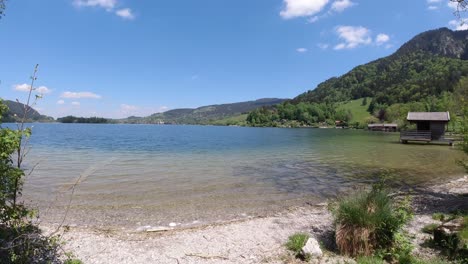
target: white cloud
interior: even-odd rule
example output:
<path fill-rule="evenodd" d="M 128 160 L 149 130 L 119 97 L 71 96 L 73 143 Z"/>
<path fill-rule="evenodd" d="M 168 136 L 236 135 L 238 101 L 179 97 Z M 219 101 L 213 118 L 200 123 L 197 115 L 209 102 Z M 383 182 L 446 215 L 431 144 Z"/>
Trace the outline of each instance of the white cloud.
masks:
<path fill-rule="evenodd" d="M 168 107 L 164 106 L 153 108 L 155 107 L 141 107 L 133 105 L 125 104 L 121 104 L 118 110 L 119 111 L 112 115 L 116 118 L 122 118 L 132 116 L 147 116 L 152 114 L 157 113 L 163 112 L 169 109 Z"/>
<path fill-rule="evenodd" d="M 306 48 L 297 48 L 296 51 L 300 53 L 304 53 L 308 51 Z"/>
<path fill-rule="evenodd" d="M 314 16 L 307 19 L 308 24 L 309 23 L 313 23 L 317 22 L 320 18 L 319 16 Z"/>
<path fill-rule="evenodd" d="M 451 2 L 447 2 L 449 3 L 447 4 L 449 8 L 453 9 L 454 11 L 458 11 L 458 3 L 456 2 L 449 1 Z"/>
<path fill-rule="evenodd" d="M 59 100 L 58 99 L 57 104 L 61 105 L 65 104 L 65 101 L 63 100 Z"/>
<path fill-rule="evenodd" d="M 80 106 L 80 102 L 75 101 L 70 103 L 72 104 L 70 105 L 76 106 Z"/>
<path fill-rule="evenodd" d="M 389 41 L 390 39 L 390 37 L 386 34 L 381 33 L 379 34 L 378 34 L 375 41 L 377 45 L 381 45 Z"/>
<path fill-rule="evenodd" d="M 124 19 L 131 20 L 133 20 L 135 17 L 131 9 L 129 8 L 123 8 L 125 9 L 120 9 L 115 12 L 116 15 Z"/>
<path fill-rule="evenodd" d="M 113 9 L 116 5 L 117 4 L 117 0 L 74 0 L 73 2 L 75 6 L 82 7 L 99 7 L 104 8 L 109 11 Z"/>
<path fill-rule="evenodd" d="M 41 86 L 34 89 L 34 90 L 41 94 L 47 94 L 51 92 L 51 90 L 45 86 Z"/>
<path fill-rule="evenodd" d="M 428 5 L 428 10 L 436 10 L 440 8 L 437 6 L 430 5 L 429 7 Z"/>
<path fill-rule="evenodd" d="M 456 20 L 453 20 L 449 21 L 449 24 L 453 29 L 458 31 L 463 30 L 467 30 L 468 28 L 468 19 L 461 19 L 460 21 Z"/>
<path fill-rule="evenodd" d="M 134 112 L 138 110 L 139 108 L 136 106 L 125 104 L 121 104 L 120 107 L 120 111 L 124 114 L 129 114 Z"/>
<path fill-rule="evenodd" d="M 427 0 L 427 3 L 429 4 L 438 3 L 439 3 L 443 0 Z"/>
<path fill-rule="evenodd" d="M 83 98 L 96 99 L 100 99 L 101 97 L 100 95 L 90 92 L 72 92 L 68 91 L 63 93 L 62 93 L 60 97 L 63 98 L 69 98 L 78 99 Z"/>
<path fill-rule="evenodd" d="M 324 43 L 320 43 L 316 45 L 321 49 L 324 50 L 328 49 L 329 45 L 329 44 Z"/>
<path fill-rule="evenodd" d="M 24 92 L 29 92 L 30 90 L 30 85 L 26 84 L 16 84 L 18 85 L 14 85 L 13 88 L 14 90 Z"/>
<path fill-rule="evenodd" d="M 341 12 L 350 7 L 354 5 L 355 5 L 355 3 L 349 0 L 337 0 L 332 4 L 331 9 L 332 10 L 336 12 Z"/>
<path fill-rule="evenodd" d="M 24 92 L 29 92 L 31 86 L 28 84 L 18 84 L 13 86 L 14 90 Z M 35 91 L 40 94 L 47 94 L 51 92 L 51 89 L 50 89 L 45 86 L 41 86 L 33 88 L 33 91 Z"/>
<path fill-rule="evenodd" d="M 135 16 L 133 12 L 130 8 L 123 8 L 116 10 L 115 10 L 118 5 L 118 0 L 73 0 L 73 4 L 77 7 L 93 7 L 102 8 L 106 10 L 107 12 L 111 12 L 120 17 L 126 20 L 131 20 L 135 19 Z"/>
<path fill-rule="evenodd" d="M 322 11 L 324 7 L 328 4 L 329 0 L 283 0 L 285 6 L 281 12 L 280 11 L 280 16 L 285 19 L 289 19 L 297 17 L 312 16 Z"/>
<path fill-rule="evenodd" d="M 338 44 L 333 48 L 336 50 L 341 50 L 346 48 L 346 44 L 342 43 Z"/>
<path fill-rule="evenodd" d="M 356 27 L 352 26 L 339 26 L 336 28 L 336 32 L 338 35 L 338 37 L 344 41 L 334 47 L 335 50 L 348 49 L 352 49 L 357 47 L 361 45 L 368 45 L 372 43 L 372 39 L 370 35 L 371 34 L 370 30 L 364 27 L 360 26 Z"/>

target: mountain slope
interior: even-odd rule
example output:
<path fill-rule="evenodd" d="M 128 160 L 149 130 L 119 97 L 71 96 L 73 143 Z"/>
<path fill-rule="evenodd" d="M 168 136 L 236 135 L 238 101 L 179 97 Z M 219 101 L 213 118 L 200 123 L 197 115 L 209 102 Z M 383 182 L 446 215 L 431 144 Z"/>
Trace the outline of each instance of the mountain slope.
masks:
<path fill-rule="evenodd" d="M 446 28 L 442 28 L 421 33 L 405 44 L 396 52 L 390 56 L 373 61 L 367 64 L 356 67 L 349 72 L 338 78 L 332 78 L 318 85 L 315 89 L 302 94 L 293 99 L 293 103 L 304 102 L 337 102 L 367 97 L 373 97 L 377 103 L 390 105 L 396 103 L 403 103 L 422 100 L 428 96 L 438 96 L 445 91 L 451 92 L 462 76 L 468 76 L 468 49 L 468 31 L 452 31 Z"/>
<path fill-rule="evenodd" d="M 18 122 L 20 121 L 24 114 L 25 105 L 21 103 L 9 100 L 4 100 L 3 103 L 5 103 L 9 109 L 3 117 L 2 115 L 2 122 L 6 123 L 11 122 Z M 26 118 L 27 122 L 50 122 L 55 120 L 53 118 L 48 116 L 42 115 L 37 111 L 34 109 L 30 107 L 28 107 L 27 114 Z"/>
<path fill-rule="evenodd" d="M 184 108 L 186 109 L 176 109 L 167 111 L 163 113 L 157 113 L 150 116 L 141 118 L 133 117 L 122 120 L 120 122 L 129 123 L 158 123 L 162 122 L 172 124 L 218 124 L 217 122 L 221 120 L 227 120 L 231 118 L 238 119 L 239 116 L 259 107 L 275 105 L 286 101 L 286 99 L 270 98 L 265 98 L 251 101 L 235 103 L 204 106 L 194 109 Z"/>

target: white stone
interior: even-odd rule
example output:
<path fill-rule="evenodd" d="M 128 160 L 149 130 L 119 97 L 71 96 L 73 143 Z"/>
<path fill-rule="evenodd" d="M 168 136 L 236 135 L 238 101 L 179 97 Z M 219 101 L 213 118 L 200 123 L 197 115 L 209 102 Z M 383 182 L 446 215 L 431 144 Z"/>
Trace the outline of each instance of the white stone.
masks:
<path fill-rule="evenodd" d="M 162 226 L 157 226 L 159 227 L 154 227 L 147 229 L 146 228 L 146 232 L 163 232 L 168 231 L 173 229 Z"/>
<path fill-rule="evenodd" d="M 318 241 L 314 238 L 309 238 L 306 243 L 302 249 L 302 253 L 305 255 L 309 255 L 313 257 L 319 258 L 323 256 L 323 253 L 319 245 Z"/>

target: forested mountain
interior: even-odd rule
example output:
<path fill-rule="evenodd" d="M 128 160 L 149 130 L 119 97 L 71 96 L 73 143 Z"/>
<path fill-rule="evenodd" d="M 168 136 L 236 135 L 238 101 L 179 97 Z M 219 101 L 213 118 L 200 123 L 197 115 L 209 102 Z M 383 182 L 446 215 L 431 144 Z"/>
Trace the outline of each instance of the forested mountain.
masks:
<path fill-rule="evenodd" d="M 6 104 L 9 109 L 9 111 L 3 116 L 2 117 L 2 122 L 6 123 L 11 122 L 17 122 L 21 120 L 21 119 L 24 115 L 25 105 L 21 103 L 9 100 L 2 101 Z M 53 118 L 48 116 L 42 115 L 37 111 L 34 109 L 30 107 L 27 108 L 27 112 L 26 121 L 29 122 L 53 122 L 54 120 Z"/>
<path fill-rule="evenodd" d="M 373 97 L 377 103 L 390 105 L 396 103 L 419 101 L 431 95 L 438 96 L 445 91 L 451 92 L 462 76 L 468 76 L 468 51 L 468 31 L 451 31 L 447 27 L 422 33 L 403 45 L 398 51 L 387 57 L 356 67 L 349 72 L 338 78 L 332 78 L 318 85 L 317 88 L 300 95 L 292 101 L 297 102 L 337 102 L 367 97 Z"/>
<path fill-rule="evenodd" d="M 120 120 L 120 122 L 129 123 L 158 123 L 162 122 L 172 124 L 214 124 L 220 120 L 231 118 L 241 115 L 260 107 L 266 106 L 270 106 L 284 102 L 287 99 L 269 98 L 264 98 L 253 101 L 205 106 L 194 109 L 176 109 L 167 111 L 163 113 L 157 113 L 150 116 L 141 118 L 135 117 L 130 117 L 126 119 Z"/>
<path fill-rule="evenodd" d="M 444 28 L 421 33 L 403 45 L 392 55 L 356 67 L 342 76 L 331 78 L 321 83 L 314 89 L 304 93 L 291 100 L 273 108 L 255 110 L 248 118 L 250 125 L 277 125 L 288 124 L 291 120 L 303 125 L 310 125 L 325 122 L 330 124 L 337 120 L 351 120 L 350 113 L 344 112 L 337 105 L 353 100 L 371 97 L 372 101 L 369 106 L 369 117 L 373 116 L 381 121 L 402 121 L 401 115 L 408 109 L 422 111 L 429 111 L 446 110 L 453 98 L 451 97 L 456 87 L 463 83 L 468 83 L 463 79 L 468 77 L 468 31 L 454 31 Z M 398 113 L 390 113 L 386 110 L 394 110 L 398 108 Z M 443 103 L 436 101 L 443 98 Z M 402 108 L 396 104 L 406 105 Z"/>

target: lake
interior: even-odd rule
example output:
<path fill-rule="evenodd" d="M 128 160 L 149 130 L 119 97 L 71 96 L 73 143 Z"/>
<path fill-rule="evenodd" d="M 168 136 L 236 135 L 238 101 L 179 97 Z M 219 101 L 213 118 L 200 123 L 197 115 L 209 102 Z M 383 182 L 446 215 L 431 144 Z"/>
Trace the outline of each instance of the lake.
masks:
<path fill-rule="evenodd" d="M 294 205 L 303 205 L 306 201 L 319 202 L 362 184 L 374 181 L 380 172 L 389 171 L 393 181 L 402 185 L 413 184 L 432 184 L 463 175 L 463 170 L 454 163 L 463 155 L 453 147 L 418 144 L 398 144 L 399 134 L 337 129 L 301 129 L 189 126 L 65 124 L 33 124 L 33 134 L 30 141 L 31 149 L 26 159 L 26 167 L 35 169 L 26 181 L 24 195 L 26 201 L 40 208 L 41 219 L 47 223 L 59 222 L 69 201 L 73 183 L 78 182 L 66 223 L 82 226 L 97 226 L 137 228 L 141 226 L 166 226 L 173 221 L 183 227 L 267 214 Z"/>

